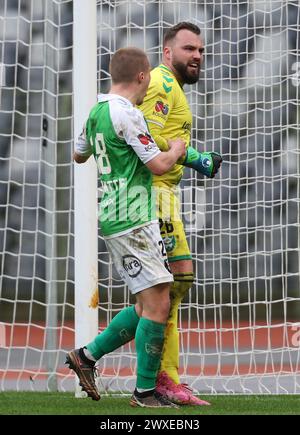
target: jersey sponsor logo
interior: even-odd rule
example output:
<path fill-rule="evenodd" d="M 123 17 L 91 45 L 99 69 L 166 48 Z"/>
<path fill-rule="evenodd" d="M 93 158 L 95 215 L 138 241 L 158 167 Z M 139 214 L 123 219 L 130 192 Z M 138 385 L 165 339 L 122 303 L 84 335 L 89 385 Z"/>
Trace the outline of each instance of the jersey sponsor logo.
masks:
<path fill-rule="evenodd" d="M 139 259 L 136 257 L 132 255 L 127 255 L 123 256 L 123 266 L 129 277 L 133 278 L 137 277 L 140 273 L 142 269 L 142 265 Z"/>
<path fill-rule="evenodd" d="M 191 123 L 185 121 L 182 126 L 183 129 L 189 132 L 191 132 Z"/>
<path fill-rule="evenodd" d="M 165 120 L 166 119 L 166 115 L 162 114 L 164 113 L 153 111 L 152 114 L 153 116 L 158 117 L 159 117 Z"/>
<path fill-rule="evenodd" d="M 158 112 L 162 112 L 163 115 L 167 115 L 169 111 L 169 107 L 168 105 L 163 103 L 163 102 L 159 100 L 159 101 L 156 102 L 155 107 L 155 111 Z"/>
<path fill-rule="evenodd" d="M 104 180 L 100 180 L 101 185 L 103 193 L 111 192 L 119 190 L 127 186 L 127 179 L 125 178 L 121 178 L 117 179 L 114 179 L 106 181 Z"/>
<path fill-rule="evenodd" d="M 151 136 L 146 132 L 143 134 L 139 134 L 138 137 L 139 141 L 144 145 L 148 145 L 150 143 L 148 142 L 154 143 L 154 142 Z"/>

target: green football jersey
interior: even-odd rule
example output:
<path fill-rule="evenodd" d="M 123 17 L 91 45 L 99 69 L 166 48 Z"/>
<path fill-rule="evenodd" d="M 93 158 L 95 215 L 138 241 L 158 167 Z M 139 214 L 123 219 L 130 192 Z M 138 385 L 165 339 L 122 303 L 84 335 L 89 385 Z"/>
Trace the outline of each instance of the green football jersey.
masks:
<path fill-rule="evenodd" d="M 152 197 L 152 174 L 145 164 L 158 155 L 160 151 L 149 133 L 146 123 L 141 112 L 132 105 L 130 101 L 117 95 L 110 94 L 98 96 L 98 102 L 91 110 L 83 132 L 79 138 L 76 147 L 76 152 L 82 155 L 93 154 L 97 163 L 101 185 L 102 194 L 99 206 L 99 217 L 102 234 L 108 236 L 124 233 L 156 219 L 155 202 Z"/>

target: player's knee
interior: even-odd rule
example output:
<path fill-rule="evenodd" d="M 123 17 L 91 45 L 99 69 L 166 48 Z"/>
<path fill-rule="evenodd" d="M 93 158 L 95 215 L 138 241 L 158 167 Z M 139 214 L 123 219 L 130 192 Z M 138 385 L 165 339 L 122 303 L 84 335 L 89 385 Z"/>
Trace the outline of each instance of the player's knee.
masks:
<path fill-rule="evenodd" d="M 142 316 L 143 308 L 142 304 L 138 301 L 139 302 L 136 302 L 135 306 L 135 310 L 138 317 L 141 317 Z"/>
<path fill-rule="evenodd" d="M 164 284 L 153 287 L 151 291 L 150 297 L 144 298 L 142 303 L 143 309 L 142 316 L 143 316 L 160 323 L 166 323 L 169 315 L 170 309 L 170 284 Z"/>
<path fill-rule="evenodd" d="M 161 303 L 159 305 L 159 310 L 161 318 L 166 322 L 169 316 L 170 310 L 170 298 L 168 294 L 166 297 L 162 299 Z"/>
<path fill-rule="evenodd" d="M 169 316 L 170 310 L 170 299 L 169 292 L 164 292 L 166 293 L 161 294 L 159 298 L 160 299 L 155 300 L 157 301 L 152 303 L 150 308 L 152 313 L 153 317 L 155 317 L 159 322 L 164 323 L 166 322 Z"/>

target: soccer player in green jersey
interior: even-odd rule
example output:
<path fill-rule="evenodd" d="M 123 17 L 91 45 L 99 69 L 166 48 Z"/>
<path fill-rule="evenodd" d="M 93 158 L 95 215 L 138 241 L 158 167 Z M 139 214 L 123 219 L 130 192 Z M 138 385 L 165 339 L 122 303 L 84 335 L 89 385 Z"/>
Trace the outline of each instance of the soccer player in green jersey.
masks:
<path fill-rule="evenodd" d="M 132 294 L 136 295 L 136 304 L 120 311 L 112 320 L 108 327 L 91 342 L 68 353 L 66 362 L 79 378 L 81 386 L 93 400 L 99 400 L 100 396 L 95 384 L 94 373 L 95 362 L 103 356 L 135 338 L 137 357 L 137 378 L 136 387 L 130 402 L 132 406 L 155 407 L 175 407 L 175 405 L 155 390 L 157 374 L 159 368 L 166 324 L 170 309 L 169 292 L 173 277 L 169 270 L 166 254 L 155 212 L 155 203 L 152 199 L 152 174 L 161 175 L 170 169 L 178 159 L 186 156 L 185 143 L 181 138 L 169 141 L 169 150 L 165 152 L 160 151 L 150 134 L 142 114 L 134 105 L 142 103 L 150 81 L 150 66 L 146 54 L 141 50 L 132 47 L 118 50 L 111 59 L 110 68 L 112 86 L 108 94 L 100 94 L 97 103 L 92 109 L 75 149 L 74 160 L 78 163 L 84 163 L 91 155 L 95 157 L 103 190 L 100 206 L 99 217 L 101 230 L 115 267 L 128 286 Z"/>
<path fill-rule="evenodd" d="M 157 382 L 157 390 L 176 403 L 194 405 L 207 405 L 208 403 L 195 396 L 190 388 L 185 384 L 181 384 L 178 372 L 179 368 L 179 352 L 178 309 L 181 301 L 193 284 L 194 276 L 191 252 L 189 248 L 179 210 L 178 187 L 184 171 L 184 165 L 190 167 L 210 178 L 214 177 L 220 166 L 222 159 L 218 153 L 212 152 L 199 152 L 191 146 L 192 114 L 183 89 L 183 84 L 192 84 L 198 81 L 203 59 L 204 47 L 199 28 L 195 24 L 187 22 L 181 22 L 167 30 L 164 36 L 162 63 L 151 71 L 151 81 L 143 103 L 140 107 L 148 124 L 151 135 L 161 150 L 169 150 L 168 139 L 181 137 L 186 143 L 187 151 L 185 158 L 164 175 L 159 177 L 153 176 L 153 184 L 159 192 L 158 210 L 161 232 L 167 252 L 171 270 L 174 276 L 174 282 L 171 288 L 171 309 L 165 333 L 165 339 L 160 370 Z"/>

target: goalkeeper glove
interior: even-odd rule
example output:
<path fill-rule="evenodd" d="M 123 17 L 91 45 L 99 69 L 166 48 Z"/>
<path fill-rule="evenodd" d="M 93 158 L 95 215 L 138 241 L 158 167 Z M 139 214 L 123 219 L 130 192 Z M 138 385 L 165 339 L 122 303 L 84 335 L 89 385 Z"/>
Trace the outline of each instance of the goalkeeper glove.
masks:
<path fill-rule="evenodd" d="M 222 158 L 220 154 L 215 152 L 208 152 L 200 153 L 192 147 L 188 147 L 186 154 L 185 159 L 181 165 L 186 166 L 192 168 L 210 178 L 214 178 L 222 162 Z"/>

